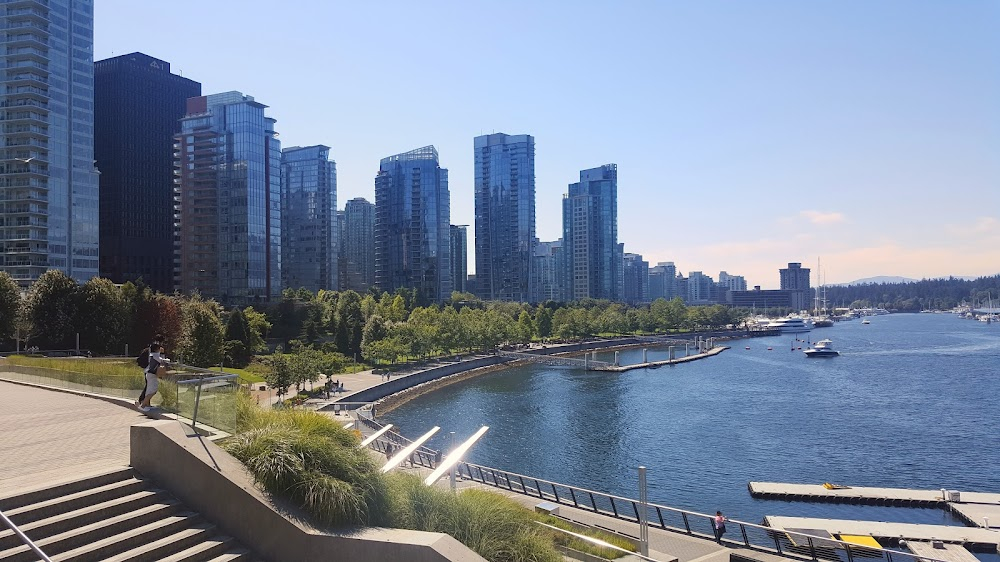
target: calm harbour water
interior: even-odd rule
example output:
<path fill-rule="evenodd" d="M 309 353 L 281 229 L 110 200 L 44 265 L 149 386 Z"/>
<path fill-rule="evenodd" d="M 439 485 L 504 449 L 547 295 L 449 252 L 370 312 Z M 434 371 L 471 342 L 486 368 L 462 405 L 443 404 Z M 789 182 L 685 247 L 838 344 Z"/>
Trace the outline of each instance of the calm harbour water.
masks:
<path fill-rule="evenodd" d="M 472 462 L 586 488 L 637 498 L 637 465 L 647 466 L 650 501 L 708 513 L 721 508 L 729 517 L 758 523 L 766 514 L 950 524 L 962 524 L 942 510 L 895 508 L 755 500 L 747 492 L 747 481 L 770 481 L 1000 492 L 1000 327 L 943 314 L 875 316 L 867 326 L 857 319 L 807 333 L 729 342 L 732 348 L 715 357 L 676 366 L 611 373 L 535 365 L 512 368 L 459 383 L 411 401 L 383 417 L 412 438 L 436 424 L 462 438 L 485 424 L 491 429 L 467 456 Z M 841 357 L 808 360 L 801 351 L 789 351 L 795 338 L 832 339 Z M 642 350 L 622 352 L 621 363 L 639 363 Z M 666 358 L 666 350 L 650 350 L 649 360 Z M 428 445 L 442 448 L 443 436 Z"/>

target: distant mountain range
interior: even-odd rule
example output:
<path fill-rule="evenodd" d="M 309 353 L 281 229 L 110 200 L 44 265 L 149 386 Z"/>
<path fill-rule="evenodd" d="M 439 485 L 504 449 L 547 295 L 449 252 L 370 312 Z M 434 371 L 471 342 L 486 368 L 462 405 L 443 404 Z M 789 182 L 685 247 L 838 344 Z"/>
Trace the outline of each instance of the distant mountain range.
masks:
<path fill-rule="evenodd" d="M 856 280 L 846 283 L 837 284 L 837 286 L 847 286 L 869 284 L 881 284 L 910 283 L 916 282 L 921 280 L 899 276 L 875 276 L 873 277 L 865 278 Z M 977 279 L 979 276 L 952 276 L 956 279 L 969 280 L 969 281 Z"/>

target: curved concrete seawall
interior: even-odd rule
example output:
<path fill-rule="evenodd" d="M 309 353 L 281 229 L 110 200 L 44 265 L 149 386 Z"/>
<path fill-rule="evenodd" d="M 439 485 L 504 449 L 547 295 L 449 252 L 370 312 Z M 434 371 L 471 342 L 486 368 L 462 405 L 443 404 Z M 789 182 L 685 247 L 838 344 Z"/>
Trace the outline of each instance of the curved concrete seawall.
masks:
<path fill-rule="evenodd" d="M 376 402 L 394 395 L 405 394 L 400 400 L 394 400 L 382 407 L 393 408 L 412 398 L 462 380 L 495 371 L 485 367 L 510 366 L 520 361 L 513 358 L 493 355 L 430 367 L 410 374 L 394 375 L 389 381 L 384 381 L 345 395 L 336 401 L 343 402 Z M 533 348 L 527 351 L 536 355 L 560 355 L 586 352 L 600 349 L 604 350 L 643 347 L 662 347 L 676 342 L 665 341 L 657 342 L 641 337 L 624 337 L 610 340 L 600 340 L 550 346 L 542 348 Z M 720 340 L 753 337 L 752 333 L 730 331 L 684 334 L 684 338 L 711 337 Z M 412 393 L 407 391 L 435 381 L 439 382 L 422 392 Z M 718 351 L 689 356 L 687 361 L 715 355 Z M 462 373 L 468 373 L 466 377 L 452 377 Z"/>

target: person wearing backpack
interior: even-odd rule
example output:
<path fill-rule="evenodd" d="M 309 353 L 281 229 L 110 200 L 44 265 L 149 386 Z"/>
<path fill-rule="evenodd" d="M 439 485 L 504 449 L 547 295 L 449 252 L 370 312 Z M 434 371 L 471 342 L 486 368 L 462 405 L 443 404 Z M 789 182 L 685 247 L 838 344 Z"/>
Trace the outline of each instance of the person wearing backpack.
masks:
<path fill-rule="evenodd" d="M 154 345 L 162 345 L 164 338 L 161 334 L 156 334 L 153 339 L 150 345 L 143 349 L 136 360 L 137 365 L 143 369 L 144 373 L 149 364 L 150 348 Z M 147 388 L 148 384 L 144 384 L 144 387 L 138 398 L 135 402 L 135 406 L 138 407 L 145 402 L 145 398 L 147 393 Z"/>
<path fill-rule="evenodd" d="M 149 361 L 145 371 L 146 386 L 144 400 L 139 407 L 140 412 L 148 412 L 152 407 L 150 403 L 153 396 L 157 392 L 159 384 L 159 378 L 165 375 L 167 366 L 169 360 L 161 354 L 162 348 L 159 344 L 154 343 L 150 345 Z"/>

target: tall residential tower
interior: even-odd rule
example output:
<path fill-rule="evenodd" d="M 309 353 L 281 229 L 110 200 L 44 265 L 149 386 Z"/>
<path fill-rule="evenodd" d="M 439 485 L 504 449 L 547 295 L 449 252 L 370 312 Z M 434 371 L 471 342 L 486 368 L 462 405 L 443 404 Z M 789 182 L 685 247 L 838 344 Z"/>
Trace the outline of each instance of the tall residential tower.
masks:
<path fill-rule="evenodd" d="M 364 293 L 375 284 L 375 205 L 362 198 L 356 198 L 346 202 L 343 218 L 342 254 L 341 258 L 343 278 L 341 280 L 341 289 Z"/>
<path fill-rule="evenodd" d="M 467 255 L 468 251 L 467 236 L 467 225 L 451 225 L 451 248 L 452 270 L 453 291 L 466 292 L 467 288 Z"/>
<path fill-rule="evenodd" d="M 291 147 L 281 150 L 281 275 L 283 287 L 297 289 L 303 287 L 313 292 L 338 289 L 339 230 L 337 223 L 337 192 L 336 163 L 329 158 L 330 147 L 318 145 L 306 147 Z"/>
<path fill-rule="evenodd" d="M 419 299 L 424 302 L 439 302 L 450 297 L 452 290 L 450 246 L 450 196 L 448 188 L 448 170 L 440 167 L 437 151 L 432 145 L 381 159 L 379 172 L 375 179 L 376 214 L 375 219 L 375 283 L 380 290 L 391 292 L 398 288 L 417 289 Z"/>
<path fill-rule="evenodd" d="M 498 133 L 474 138 L 475 208 L 475 253 L 478 296 L 485 300 L 527 302 L 531 300 L 533 245 L 535 238 L 535 201 L 534 138 L 529 135 L 509 135 Z"/>
<path fill-rule="evenodd" d="M 93 0 L 3 0 L 0 4 L 0 57 L 4 58 L 0 76 L 0 238 L 0 270 L 8 272 L 21 286 L 27 286 L 48 269 L 59 269 L 81 283 L 99 274 L 99 198 L 98 175 L 94 165 L 94 128 Z"/>
<path fill-rule="evenodd" d="M 622 300 L 622 286 L 623 251 L 617 240 L 617 168 L 615 164 L 608 164 L 601 167 L 580 171 L 580 182 L 569 185 L 568 192 L 563 199 L 563 243 L 566 269 L 564 293 L 564 300 L 570 301 L 587 298 L 617 300 Z"/>
<path fill-rule="evenodd" d="M 141 53 L 133 53 L 95 62 L 95 157 L 100 176 L 100 275 L 116 283 L 141 279 L 153 289 L 166 293 L 173 292 L 174 272 L 174 174 L 173 149 L 174 137 L 180 130 L 180 120 L 186 113 L 186 99 L 201 95 L 200 83 L 171 73 L 169 63 Z"/>
<path fill-rule="evenodd" d="M 280 145 L 274 130 L 275 120 L 264 115 L 265 106 L 239 91 L 189 98 L 179 134 L 175 137 L 176 188 L 178 252 L 176 275 L 176 287 L 186 294 L 198 290 L 203 295 L 217 298 L 225 303 L 238 304 L 266 301 L 279 296 L 281 291 Z"/>

